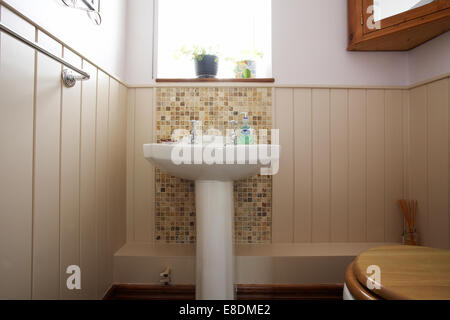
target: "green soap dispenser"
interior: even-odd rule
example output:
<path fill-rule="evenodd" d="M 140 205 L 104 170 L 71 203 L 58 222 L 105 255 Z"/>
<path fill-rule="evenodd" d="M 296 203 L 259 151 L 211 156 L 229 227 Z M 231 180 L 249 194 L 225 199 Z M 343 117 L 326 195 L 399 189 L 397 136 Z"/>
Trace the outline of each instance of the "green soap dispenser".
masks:
<path fill-rule="evenodd" d="M 248 114 L 249 113 L 245 112 L 240 113 L 244 115 L 244 116 L 241 127 L 240 127 L 238 139 L 238 144 L 241 145 L 249 145 L 254 144 L 254 139 L 253 130 L 250 126 L 249 123 Z"/>

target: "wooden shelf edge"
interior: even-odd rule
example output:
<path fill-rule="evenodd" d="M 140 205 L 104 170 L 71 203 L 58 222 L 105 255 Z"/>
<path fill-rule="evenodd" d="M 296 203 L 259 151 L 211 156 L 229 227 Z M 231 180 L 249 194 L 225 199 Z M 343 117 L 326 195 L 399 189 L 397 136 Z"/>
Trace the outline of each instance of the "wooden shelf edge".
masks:
<path fill-rule="evenodd" d="M 165 78 L 159 78 L 155 80 L 158 83 L 193 83 L 197 82 L 202 83 L 206 82 L 211 83 L 216 83 L 214 82 L 221 83 L 227 82 L 234 83 L 274 83 L 276 79 L 272 78 L 259 78 L 245 79 L 231 78 L 227 79 L 209 78 L 195 78 L 191 79 Z"/>

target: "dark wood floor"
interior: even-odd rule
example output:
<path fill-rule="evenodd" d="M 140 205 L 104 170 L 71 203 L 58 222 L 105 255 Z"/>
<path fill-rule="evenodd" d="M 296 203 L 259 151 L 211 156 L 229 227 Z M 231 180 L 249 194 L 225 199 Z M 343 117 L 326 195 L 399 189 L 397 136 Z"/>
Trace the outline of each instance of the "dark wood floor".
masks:
<path fill-rule="evenodd" d="M 343 300 L 343 284 L 318 284 L 316 285 L 237 285 L 237 299 L 240 300 Z M 191 285 L 162 286 L 144 285 L 116 284 L 110 289 L 104 299 L 107 300 L 195 300 L 195 286 Z"/>

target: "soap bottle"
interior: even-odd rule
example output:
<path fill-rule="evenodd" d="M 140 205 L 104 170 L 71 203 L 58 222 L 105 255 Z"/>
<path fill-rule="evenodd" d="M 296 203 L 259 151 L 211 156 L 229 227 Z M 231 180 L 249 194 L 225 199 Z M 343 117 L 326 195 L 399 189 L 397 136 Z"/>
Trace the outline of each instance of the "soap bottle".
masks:
<path fill-rule="evenodd" d="M 250 126 L 249 123 L 248 114 L 247 112 L 243 112 L 244 117 L 239 132 L 238 140 L 238 144 L 243 145 L 249 145 L 254 144 L 254 137 L 253 130 Z"/>

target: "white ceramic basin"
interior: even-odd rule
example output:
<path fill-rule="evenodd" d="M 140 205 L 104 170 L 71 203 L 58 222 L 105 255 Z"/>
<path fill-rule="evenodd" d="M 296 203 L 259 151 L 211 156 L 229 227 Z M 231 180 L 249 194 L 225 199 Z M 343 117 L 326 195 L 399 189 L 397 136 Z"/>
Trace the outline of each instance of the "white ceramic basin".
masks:
<path fill-rule="evenodd" d="M 218 144 L 201 145 L 175 144 L 146 144 L 144 148 L 144 157 L 155 166 L 171 175 L 181 178 L 195 181 L 196 225 L 197 238 L 196 243 L 196 299 L 201 300 L 230 300 L 235 298 L 234 281 L 233 227 L 234 217 L 233 181 L 247 178 L 259 174 L 275 174 L 278 168 L 280 146 L 258 145 L 239 146 Z"/>
<path fill-rule="evenodd" d="M 171 175 L 184 179 L 198 181 L 198 180 L 219 181 L 235 181 L 244 179 L 260 173 L 262 168 L 268 169 L 272 161 L 279 160 L 279 146 L 272 145 L 229 145 L 225 146 L 221 145 L 192 145 L 170 144 L 146 144 L 144 147 L 144 157 L 155 166 Z M 174 156 L 179 162 L 182 158 L 186 163 L 182 163 L 174 162 Z M 200 157 L 202 161 L 197 161 Z"/>

